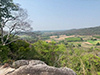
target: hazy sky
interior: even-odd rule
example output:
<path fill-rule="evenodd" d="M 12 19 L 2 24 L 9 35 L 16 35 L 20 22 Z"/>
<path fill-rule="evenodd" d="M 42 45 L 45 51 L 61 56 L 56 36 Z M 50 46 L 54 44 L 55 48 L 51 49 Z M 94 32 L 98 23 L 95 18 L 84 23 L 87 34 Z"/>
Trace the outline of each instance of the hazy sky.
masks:
<path fill-rule="evenodd" d="M 64 30 L 76 28 L 82 28 L 91 27 L 100 26 L 100 0 L 14 0 L 15 3 L 19 3 L 21 6 L 23 8 L 27 10 L 29 15 L 29 19 L 33 21 L 32 26 L 34 30 Z"/>

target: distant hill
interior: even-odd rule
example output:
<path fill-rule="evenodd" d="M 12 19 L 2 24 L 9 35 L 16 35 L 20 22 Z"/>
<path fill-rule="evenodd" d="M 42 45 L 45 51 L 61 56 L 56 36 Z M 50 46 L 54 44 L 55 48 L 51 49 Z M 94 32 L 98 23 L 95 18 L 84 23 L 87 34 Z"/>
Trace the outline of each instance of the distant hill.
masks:
<path fill-rule="evenodd" d="M 79 29 L 74 29 L 62 31 L 55 32 L 49 33 L 49 32 L 45 34 L 50 35 L 100 35 L 100 26 L 98 26 L 96 27 L 85 28 Z"/>

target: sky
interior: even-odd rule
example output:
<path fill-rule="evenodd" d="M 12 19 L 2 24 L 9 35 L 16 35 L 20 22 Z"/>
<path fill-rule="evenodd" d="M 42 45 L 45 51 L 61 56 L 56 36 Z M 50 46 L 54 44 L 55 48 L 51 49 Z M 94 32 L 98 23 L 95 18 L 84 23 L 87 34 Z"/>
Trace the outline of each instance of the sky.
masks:
<path fill-rule="evenodd" d="M 93 27 L 100 26 L 100 0 L 12 0 L 16 3 L 19 3 L 23 9 L 26 9 L 29 16 L 27 17 L 32 21 L 31 25 L 34 31 L 38 31 L 51 30 L 62 30 L 77 29 L 82 28 Z"/>

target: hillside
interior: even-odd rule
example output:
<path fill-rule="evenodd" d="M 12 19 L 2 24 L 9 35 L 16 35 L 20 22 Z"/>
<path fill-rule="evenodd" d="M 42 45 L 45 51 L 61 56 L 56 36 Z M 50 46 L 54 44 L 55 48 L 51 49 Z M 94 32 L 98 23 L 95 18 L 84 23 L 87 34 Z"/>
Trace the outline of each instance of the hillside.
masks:
<path fill-rule="evenodd" d="M 96 27 L 85 28 L 79 29 L 74 29 L 62 31 L 55 32 L 49 33 L 50 32 L 44 34 L 51 35 L 100 35 L 100 26 L 98 26 Z"/>

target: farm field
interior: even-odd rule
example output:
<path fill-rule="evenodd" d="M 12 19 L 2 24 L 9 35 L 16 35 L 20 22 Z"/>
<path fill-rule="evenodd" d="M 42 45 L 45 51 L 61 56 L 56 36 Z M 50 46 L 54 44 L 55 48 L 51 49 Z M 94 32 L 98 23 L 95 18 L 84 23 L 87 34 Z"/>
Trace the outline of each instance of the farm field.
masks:
<path fill-rule="evenodd" d="M 86 41 L 88 42 L 95 45 L 95 44 L 100 43 L 100 40 L 94 41 L 90 40 Z"/>
<path fill-rule="evenodd" d="M 98 43 L 100 43 L 100 41 L 98 37 L 100 36 L 98 36 L 94 35 L 96 36 L 86 35 L 72 35 L 68 36 L 64 35 L 59 35 L 59 37 L 55 36 L 50 36 L 50 39 L 49 39 L 45 41 L 49 42 L 53 40 L 59 43 L 66 43 L 70 44 L 70 43 L 74 45 L 76 47 L 78 47 L 79 43 L 80 44 L 82 48 L 88 48 L 95 47 L 100 48 L 99 45 L 95 45 Z"/>
<path fill-rule="evenodd" d="M 78 45 L 81 45 L 82 48 L 91 48 L 91 47 L 97 47 L 97 48 L 100 48 L 99 45 L 96 45 L 98 43 L 99 44 L 100 43 L 100 38 L 99 38 L 99 35 L 94 35 L 93 37 L 92 35 L 70 35 L 70 36 L 67 36 L 67 35 L 52 35 L 52 36 L 47 36 L 45 37 L 45 36 L 43 36 L 44 38 L 46 38 L 46 39 L 43 40 L 47 42 L 51 42 L 51 41 L 54 41 L 58 43 L 62 43 L 65 44 L 65 43 L 68 43 L 68 44 L 73 44 L 75 47 L 78 47 Z M 31 36 L 27 36 L 27 35 L 20 35 L 19 37 L 21 37 L 21 38 L 25 38 L 25 39 L 34 39 Z M 42 38 L 42 36 L 39 37 Z M 35 38 L 35 37 L 34 38 Z M 47 37 L 47 38 L 46 38 Z M 30 41 L 31 41 L 31 40 Z"/>

